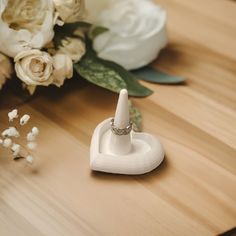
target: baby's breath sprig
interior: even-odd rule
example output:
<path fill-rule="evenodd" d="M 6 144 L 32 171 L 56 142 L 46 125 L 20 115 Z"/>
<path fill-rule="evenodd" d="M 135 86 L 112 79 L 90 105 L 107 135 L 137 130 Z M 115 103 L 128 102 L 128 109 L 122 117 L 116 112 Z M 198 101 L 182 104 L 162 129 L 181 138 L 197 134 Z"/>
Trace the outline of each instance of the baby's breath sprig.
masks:
<path fill-rule="evenodd" d="M 0 138 L 0 146 L 3 146 L 2 147 L 10 150 L 12 154 L 14 160 L 18 159 L 23 158 L 25 159 L 27 163 L 32 164 L 34 159 L 32 153 L 32 151 L 36 149 L 37 145 L 36 138 L 39 134 L 39 130 L 37 127 L 33 127 L 30 132 L 28 132 L 25 138 L 21 138 L 20 131 L 28 122 L 30 120 L 30 116 L 28 114 L 24 114 L 23 116 L 19 118 L 18 111 L 16 108 L 8 113 L 9 123 L 12 123 L 13 121 L 17 121 L 17 123 L 15 126 L 11 126 L 4 130 L 1 134 L 2 138 Z M 25 145 L 22 143 L 26 143 Z M 18 142 L 16 141 L 19 140 Z"/>

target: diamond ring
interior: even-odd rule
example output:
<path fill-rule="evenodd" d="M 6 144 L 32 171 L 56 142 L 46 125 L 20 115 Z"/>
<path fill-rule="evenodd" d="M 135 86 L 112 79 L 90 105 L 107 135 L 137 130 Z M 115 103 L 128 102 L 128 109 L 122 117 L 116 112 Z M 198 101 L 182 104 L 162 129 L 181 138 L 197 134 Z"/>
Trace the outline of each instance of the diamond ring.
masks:
<path fill-rule="evenodd" d="M 123 135 L 127 135 L 131 132 L 132 128 L 132 122 L 130 121 L 128 125 L 124 128 L 120 129 L 122 128 L 117 128 L 114 124 L 114 118 L 112 118 L 111 121 L 111 130 L 115 135 L 119 135 L 119 136 Z"/>

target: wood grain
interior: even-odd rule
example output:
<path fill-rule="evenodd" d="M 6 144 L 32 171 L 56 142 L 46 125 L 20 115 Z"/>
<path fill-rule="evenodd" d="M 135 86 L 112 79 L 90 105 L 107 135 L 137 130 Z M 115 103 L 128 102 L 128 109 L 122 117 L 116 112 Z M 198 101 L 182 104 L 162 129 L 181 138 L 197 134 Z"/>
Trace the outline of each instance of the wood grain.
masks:
<path fill-rule="evenodd" d="M 189 78 L 185 86 L 167 86 L 143 83 L 156 92 L 146 99 L 134 99 L 134 103 L 142 110 L 144 119 L 144 130 L 159 136 L 164 146 L 166 153 L 165 162 L 152 173 L 140 176 L 126 176 L 92 173 L 89 168 L 89 146 L 92 133 L 98 122 L 113 114 L 117 95 L 94 86 L 81 84 L 80 80 L 68 81 L 62 89 L 49 88 L 41 90 L 28 103 L 6 91 L 0 97 L 0 131 L 7 126 L 6 113 L 11 109 L 17 107 L 21 114 L 28 113 L 32 116 L 32 123 L 40 128 L 39 147 L 35 155 L 36 159 L 32 167 L 27 167 L 23 161 L 13 162 L 5 151 L 0 150 L 0 236 L 17 235 L 21 236 L 44 235 L 192 235 L 215 235 L 236 226 L 236 68 L 236 2 L 224 0 L 202 0 L 198 1 L 182 0 L 159 0 L 168 12 L 168 29 L 170 41 L 168 46 L 152 65 L 167 72 Z"/>

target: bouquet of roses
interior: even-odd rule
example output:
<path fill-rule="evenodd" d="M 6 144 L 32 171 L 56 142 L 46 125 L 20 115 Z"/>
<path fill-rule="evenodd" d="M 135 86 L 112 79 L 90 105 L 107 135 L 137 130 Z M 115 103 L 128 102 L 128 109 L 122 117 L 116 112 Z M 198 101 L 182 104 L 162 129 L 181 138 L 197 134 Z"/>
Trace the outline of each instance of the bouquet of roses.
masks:
<path fill-rule="evenodd" d="M 0 0 L 0 88 L 11 75 L 14 66 L 17 78 L 21 80 L 24 87 L 32 94 L 38 86 L 44 86 L 55 85 L 59 87 L 63 85 L 65 80 L 73 77 L 77 79 L 82 78 L 97 85 L 118 93 L 122 88 L 126 88 L 131 96 L 148 96 L 152 91 L 138 83 L 137 74 L 129 71 L 145 66 L 156 58 L 161 49 L 167 44 L 167 38 L 165 25 L 166 21 L 166 15 L 164 10 L 150 0 L 129 0 L 113 1 L 105 0 L 101 1 L 83 0 Z"/>

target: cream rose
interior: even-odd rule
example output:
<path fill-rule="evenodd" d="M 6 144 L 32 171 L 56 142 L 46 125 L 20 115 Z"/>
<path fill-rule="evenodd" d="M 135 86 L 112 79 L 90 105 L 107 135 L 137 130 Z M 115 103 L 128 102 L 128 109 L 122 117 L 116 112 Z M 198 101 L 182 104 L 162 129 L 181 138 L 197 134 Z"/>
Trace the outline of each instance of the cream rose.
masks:
<path fill-rule="evenodd" d="M 1 89 L 6 80 L 6 79 L 10 78 L 12 71 L 12 66 L 10 61 L 8 57 L 0 53 L 0 89 Z"/>
<path fill-rule="evenodd" d="M 68 79 L 72 78 L 73 74 L 73 64 L 71 58 L 67 55 L 58 53 L 54 56 L 53 57 L 53 64 L 54 68 L 53 75 L 53 84 L 54 84 L 59 87 L 63 85 L 66 78 Z"/>
<path fill-rule="evenodd" d="M 85 53 L 86 52 L 85 45 L 85 44 L 81 39 L 68 37 L 62 40 L 62 46 L 60 46 L 58 52 L 60 53 L 67 54 L 74 62 L 78 62 Z"/>
<path fill-rule="evenodd" d="M 32 49 L 34 50 L 29 50 L 21 52 L 14 58 L 15 64 L 15 70 L 18 77 L 20 79 L 27 85 L 30 86 L 36 86 L 38 85 L 47 86 L 53 82 L 53 75 L 52 77 L 53 69 L 53 60 L 51 56 L 47 53 L 36 49 Z"/>
<path fill-rule="evenodd" d="M 97 52 L 99 57 L 114 61 L 121 65 L 127 69 L 135 69 L 143 66 L 149 63 L 156 58 L 162 48 L 166 46 L 167 42 L 167 37 L 165 24 L 166 22 L 166 13 L 161 7 L 155 4 L 150 0 L 121 0 L 116 2 L 107 9 L 101 12 L 101 15 L 98 17 L 97 24 L 108 28 L 110 30 L 95 38 L 93 44 L 94 48 Z"/>
<path fill-rule="evenodd" d="M 71 23 L 76 22 L 82 19 L 85 15 L 85 0 L 53 0 L 55 5 L 56 10 L 58 13 L 61 19 L 66 23 Z"/>
<path fill-rule="evenodd" d="M 0 51 L 7 55 L 11 57 L 15 57 L 18 53 L 24 50 L 34 48 L 40 49 L 48 42 L 52 40 L 54 33 L 53 29 L 55 21 L 54 16 L 54 6 L 52 0 L 0 0 Z"/>

